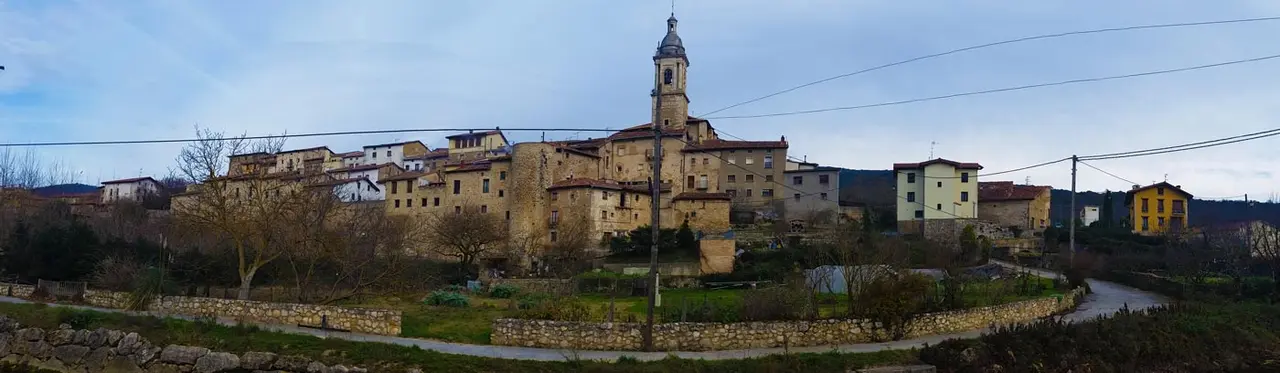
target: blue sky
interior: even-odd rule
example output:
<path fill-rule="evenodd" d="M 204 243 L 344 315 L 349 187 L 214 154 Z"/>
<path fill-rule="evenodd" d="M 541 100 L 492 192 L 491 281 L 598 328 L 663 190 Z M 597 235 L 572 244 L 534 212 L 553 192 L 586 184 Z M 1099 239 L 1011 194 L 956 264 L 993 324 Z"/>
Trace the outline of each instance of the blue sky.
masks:
<path fill-rule="evenodd" d="M 664 32 L 669 1 L 508 0 L 504 1 L 132 1 L 124 2 L 0 0 L 0 106 L 0 138 L 3 142 L 187 137 L 195 125 L 253 134 L 417 127 L 624 127 L 648 121 L 653 51 Z M 788 136 L 791 154 L 824 164 L 861 169 L 888 169 L 893 162 L 924 161 L 934 140 L 938 157 L 983 163 L 987 171 L 1000 171 L 1076 154 L 1094 154 L 1162 146 L 1280 127 L 1280 91 L 1275 86 L 1280 60 L 1201 71 L 870 109 L 785 117 L 713 120 L 719 130 L 754 140 Z M 689 83 L 693 115 L 809 81 L 919 55 L 1022 36 L 1103 27 L 1280 15 L 1280 2 L 1266 0 L 1223 2 L 1179 1 L 843 1 L 685 0 L 677 3 L 680 32 L 691 60 Z M 1043 82 L 1182 67 L 1280 53 L 1271 36 L 1280 35 L 1280 22 L 1260 23 L 1094 35 L 1022 43 L 949 56 L 834 81 L 716 114 L 737 115 L 855 105 Z M 1092 162 L 1095 166 L 1143 184 L 1167 178 L 1200 196 L 1265 195 L 1280 190 L 1280 139 L 1271 139 L 1170 155 Z M 85 182 L 167 172 L 179 145 L 40 148 L 42 154 L 81 171 Z M 443 147 L 443 133 L 294 139 L 286 147 L 330 146 L 335 151 L 356 150 L 363 144 L 415 139 Z M 1069 165 L 1062 164 L 994 178 L 1069 187 Z M 1128 183 L 1081 167 L 1080 189 L 1127 189 Z M 509 133 L 513 141 L 536 141 L 538 133 Z M 568 138 L 576 134 L 552 133 L 547 138 Z"/>

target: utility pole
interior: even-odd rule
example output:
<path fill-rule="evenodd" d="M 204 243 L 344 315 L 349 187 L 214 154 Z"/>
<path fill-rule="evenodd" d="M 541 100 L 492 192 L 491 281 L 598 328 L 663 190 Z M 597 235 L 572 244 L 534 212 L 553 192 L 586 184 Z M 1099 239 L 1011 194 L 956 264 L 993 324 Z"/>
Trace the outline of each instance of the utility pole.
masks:
<path fill-rule="evenodd" d="M 1250 210 L 1251 204 L 1247 192 L 1245 195 L 1244 193 L 1245 207 L 1246 240 L 1246 249 L 1249 253 L 1249 255 L 1253 255 L 1254 246 L 1252 234 L 1252 228 L 1253 224 L 1251 218 Z M 1188 201 L 1188 206 L 1190 201 Z"/>
<path fill-rule="evenodd" d="M 660 240 L 660 210 L 662 146 L 662 125 L 659 119 L 661 111 L 661 100 L 660 87 L 656 81 L 653 93 L 655 100 L 652 128 L 654 132 L 653 143 L 653 155 L 651 159 L 653 166 L 653 175 L 650 183 L 651 193 L 651 226 L 652 242 L 650 250 L 650 259 L 648 295 L 646 311 L 646 321 L 643 333 L 643 346 L 646 351 L 654 351 L 653 336 L 654 315 L 659 283 L 658 278 L 658 244 Z"/>
<path fill-rule="evenodd" d="M 1074 264 L 1076 227 L 1075 221 L 1076 205 L 1077 164 L 1079 161 L 1077 155 L 1071 157 L 1072 162 L 1071 175 L 1071 188 L 1070 211 L 1068 215 L 1069 221 L 1069 256 L 1068 269 Z"/>

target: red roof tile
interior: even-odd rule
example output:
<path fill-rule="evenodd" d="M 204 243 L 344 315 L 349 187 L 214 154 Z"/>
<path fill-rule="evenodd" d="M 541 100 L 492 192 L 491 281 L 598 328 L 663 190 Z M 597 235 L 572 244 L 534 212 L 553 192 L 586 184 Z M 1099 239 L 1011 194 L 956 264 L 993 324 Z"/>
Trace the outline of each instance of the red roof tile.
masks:
<path fill-rule="evenodd" d="M 697 144 L 689 144 L 681 151 L 688 152 L 697 152 L 719 150 L 758 149 L 777 149 L 788 148 L 788 144 L 785 140 L 781 141 L 735 141 L 715 139 L 710 139 Z"/>
<path fill-rule="evenodd" d="M 392 181 L 407 180 L 414 180 L 427 174 L 420 171 L 407 171 L 395 175 L 382 178 L 378 179 L 378 183 L 384 183 Z"/>
<path fill-rule="evenodd" d="M 917 163 L 894 163 L 894 170 L 905 169 L 917 169 L 934 164 L 945 164 L 950 165 L 956 168 L 965 169 L 982 169 L 983 167 L 977 163 L 958 162 L 939 158 L 931 160 Z"/>
<path fill-rule="evenodd" d="M 487 161 L 479 161 L 481 162 L 468 163 L 464 163 L 457 166 L 457 168 L 449 169 L 445 170 L 445 172 L 459 172 L 476 171 L 489 170 L 491 167 L 491 163 Z"/>
<path fill-rule="evenodd" d="M 673 197 L 673 200 L 719 200 L 730 201 L 733 197 L 727 193 L 690 192 L 685 192 Z"/>
<path fill-rule="evenodd" d="M 585 187 L 616 190 L 626 189 L 627 187 L 614 181 L 608 180 L 581 178 L 574 178 L 576 179 L 562 180 L 554 183 L 546 190 L 554 190 L 561 189 Z"/>
<path fill-rule="evenodd" d="M 978 202 L 985 202 L 1002 201 L 1033 200 L 1043 193 L 1047 193 L 1052 188 L 1048 186 L 1017 185 L 1010 181 L 998 181 L 994 182 L 978 182 Z"/>

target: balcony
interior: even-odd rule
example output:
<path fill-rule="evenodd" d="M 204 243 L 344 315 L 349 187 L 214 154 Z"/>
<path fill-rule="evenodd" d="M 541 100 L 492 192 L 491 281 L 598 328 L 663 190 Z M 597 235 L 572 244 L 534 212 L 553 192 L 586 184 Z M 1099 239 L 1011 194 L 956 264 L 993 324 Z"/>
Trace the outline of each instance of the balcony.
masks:
<path fill-rule="evenodd" d="M 1173 216 L 1185 216 L 1186 212 L 1185 209 L 1175 208 L 1171 210 L 1172 217 Z"/>

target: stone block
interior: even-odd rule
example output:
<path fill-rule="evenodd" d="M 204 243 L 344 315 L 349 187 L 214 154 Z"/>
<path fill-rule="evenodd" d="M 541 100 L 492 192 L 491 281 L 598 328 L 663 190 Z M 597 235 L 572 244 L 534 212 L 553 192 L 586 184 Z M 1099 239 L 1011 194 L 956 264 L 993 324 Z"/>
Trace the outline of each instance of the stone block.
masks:
<path fill-rule="evenodd" d="M 90 351 L 88 347 L 77 345 L 62 345 L 54 348 L 52 353 L 53 357 L 69 365 L 76 365 L 81 363 L 84 358 Z"/>
<path fill-rule="evenodd" d="M 195 365 L 195 372 L 200 373 L 210 373 L 231 371 L 239 368 L 241 362 L 238 356 L 229 353 L 219 352 L 213 352 L 199 358 Z"/>
<path fill-rule="evenodd" d="M 169 345 L 164 348 L 160 354 L 159 361 L 164 363 L 181 364 L 191 365 L 196 363 L 198 359 L 208 354 L 210 350 L 206 348 L 175 345 Z"/>
<path fill-rule="evenodd" d="M 270 369 L 277 358 L 277 354 L 266 352 L 245 352 L 240 359 L 242 368 L 255 370 Z"/>

